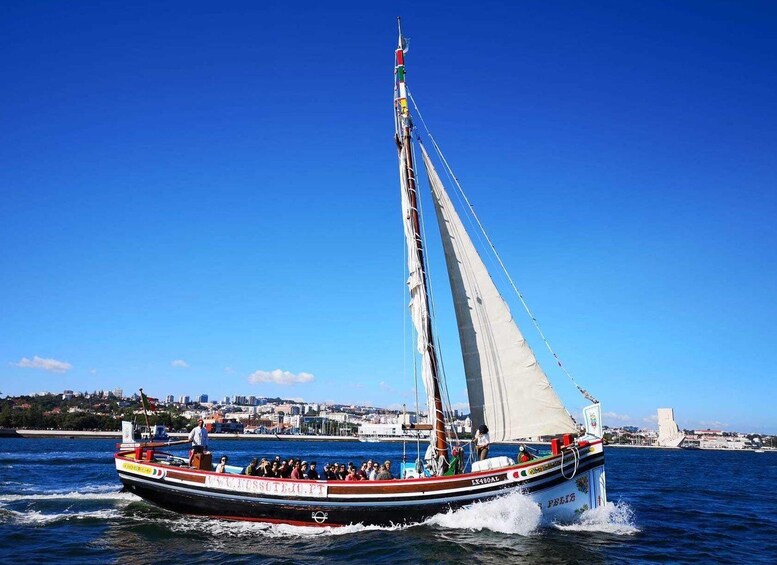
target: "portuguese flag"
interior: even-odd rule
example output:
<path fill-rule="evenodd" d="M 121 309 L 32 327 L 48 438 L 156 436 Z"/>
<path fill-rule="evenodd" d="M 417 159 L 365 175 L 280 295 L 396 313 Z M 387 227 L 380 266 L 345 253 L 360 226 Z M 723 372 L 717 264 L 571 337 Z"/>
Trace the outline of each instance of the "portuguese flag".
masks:
<path fill-rule="evenodd" d="M 141 390 L 141 398 L 144 410 L 149 411 L 156 411 L 156 405 L 159 399 L 147 397 Z"/>

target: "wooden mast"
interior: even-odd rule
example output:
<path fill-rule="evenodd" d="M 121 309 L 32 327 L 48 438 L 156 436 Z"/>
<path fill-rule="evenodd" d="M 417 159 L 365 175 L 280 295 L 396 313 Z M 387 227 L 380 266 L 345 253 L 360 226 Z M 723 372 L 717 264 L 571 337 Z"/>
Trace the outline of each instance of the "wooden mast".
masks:
<path fill-rule="evenodd" d="M 421 267 L 422 289 L 427 307 L 426 318 L 427 352 L 429 356 L 432 382 L 432 390 L 427 392 L 432 394 L 434 409 L 434 421 L 436 457 L 443 453 L 447 458 L 448 446 L 447 433 L 439 382 L 439 366 L 433 336 L 431 316 L 428 310 L 429 299 L 423 247 L 418 210 L 415 172 L 412 148 L 412 122 L 409 112 L 405 79 L 404 56 L 406 44 L 401 32 L 401 25 L 398 17 L 399 41 L 395 56 L 395 87 L 396 141 L 400 157 L 404 157 L 406 165 L 401 173 L 404 177 L 408 200 L 410 205 L 410 219 L 415 242 L 415 250 L 418 262 Z"/>

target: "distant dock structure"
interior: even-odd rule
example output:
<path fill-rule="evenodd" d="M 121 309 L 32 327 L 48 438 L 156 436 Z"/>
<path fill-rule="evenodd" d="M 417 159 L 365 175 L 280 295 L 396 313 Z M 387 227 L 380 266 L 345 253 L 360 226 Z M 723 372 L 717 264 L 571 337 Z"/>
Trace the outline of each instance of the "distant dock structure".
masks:
<path fill-rule="evenodd" d="M 679 448 L 685 439 L 685 435 L 681 432 L 674 419 L 673 408 L 658 408 L 658 418 L 659 432 L 657 442 L 658 446 L 662 447 Z"/>

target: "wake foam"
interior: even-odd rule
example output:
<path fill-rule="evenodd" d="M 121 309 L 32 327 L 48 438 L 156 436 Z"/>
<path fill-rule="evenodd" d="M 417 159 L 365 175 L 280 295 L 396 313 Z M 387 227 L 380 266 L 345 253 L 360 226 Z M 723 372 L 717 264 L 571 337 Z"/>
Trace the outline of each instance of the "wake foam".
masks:
<path fill-rule="evenodd" d="M 367 531 L 394 531 L 408 528 L 409 526 L 400 525 L 392 526 L 371 526 L 360 524 L 333 527 L 325 526 L 300 526 L 241 521 L 216 521 L 206 518 L 182 517 L 174 519 L 163 520 L 171 530 L 179 533 L 204 532 L 217 538 L 225 538 L 229 537 L 238 538 L 257 536 L 273 538 L 321 537 L 350 535 Z"/>
<path fill-rule="evenodd" d="M 30 511 L 20 512 L 6 509 L 4 512 L 7 519 L 13 523 L 27 525 L 43 525 L 63 521 L 89 519 L 104 520 L 121 518 L 121 511 L 117 509 L 101 510 L 78 512 L 74 512 L 54 513 L 50 514 L 37 511 Z"/>
<path fill-rule="evenodd" d="M 18 494 L 0 495 L 0 503 L 7 502 L 30 501 L 53 500 L 113 500 L 126 501 L 130 502 L 140 500 L 138 497 L 128 492 L 117 492 L 114 486 L 113 491 L 83 492 L 56 492 L 41 494 Z"/>
<path fill-rule="evenodd" d="M 467 507 L 437 515 L 427 520 L 426 524 L 452 529 L 464 529 L 472 531 L 489 530 L 500 533 L 527 536 L 535 532 L 542 522 L 542 514 L 538 505 L 525 495 L 516 492 L 509 495 L 485 502 L 477 502 Z"/>
<path fill-rule="evenodd" d="M 598 532 L 602 532 L 617 535 L 633 535 L 641 531 L 634 525 L 634 514 L 630 506 L 624 502 L 607 502 L 605 505 L 583 512 L 578 522 L 570 524 L 555 524 L 556 528 L 565 531 Z"/>

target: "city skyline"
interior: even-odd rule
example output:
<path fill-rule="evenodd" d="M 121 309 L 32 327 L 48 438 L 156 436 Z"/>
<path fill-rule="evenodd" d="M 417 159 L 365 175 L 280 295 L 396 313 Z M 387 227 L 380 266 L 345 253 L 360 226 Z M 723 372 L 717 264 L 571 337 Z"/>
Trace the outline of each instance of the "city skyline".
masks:
<path fill-rule="evenodd" d="M 392 113 L 393 54 L 397 14 L 410 41 L 407 83 L 510 271 L 568 371 L 602 402 L 606 425 L 649 421 L 659 406 L 673 406 L 681 426 L 777 431 L 777 415 L 766 392 L 773 387 L 777 308 L 777 114 L 772 95 L 777 88 L 776 7 L 768 3 L 667 5 L 498 3 L 450 3 L 445 12 L 422 4 L 401 15 L 391 3 L 271 6 L 239 1 L 223 7 L 197 1 L 154 5 L 101 5 L 79 10 L 57 3 L 16 3 L 6 7 L 0 25 L 6 44 L 8 85 L 0 94 L 6 135 L 0 145 L 0 389 L 16 396 L 40 390 L 144 389 L 154 397 L 166 390 L 209 390 L 216 398 L 236 394 L 393 406 L 415 403 Z M 458 338 L 433 219 L 426 219 L 438 335 L 453 408 L 468 403 Z M 519 303 L 510 302 L 513 315 L 566 406 L 578 421 L 584 401 L 555 364 Z"/>
<path fill-rule="evenodd" d="M 322 402 L 300 398 L 289 398 L 281 396 L 243 395 L 239 394 L 216 397 L 207 393 L 193 394 L 161 394 L 156 396 L 148 391 L 142 391 L 158 406 L 178 405 L 220 407 L 231 406 L 240 408 L 266 406 L 274 406 L 273 401 L 300 406 L 313 406 L 317 410 L 329 407 L 347 407 L 357 409 L 372 409 L 395 413 L 417 414 L 414 406 L 386 406 L 333 401 Z M 639 420 L 626 420 L 622 418 L 612 418 L 612 414 L 604 413 L 604 428 L 618 429 L 629 428 L 644 430 L 658 430 L 658 414 Z M 61 392 L 43 391 L 25 394 L 18 396 L 60 395 L 65 396 L 71 394 L 75 396 L 97 394 L 112 395 L 117 398 L 128 399 L 133 398 L 140 403 L 140 390 L 129 392 L 119 388 L 84 391 L 65 390 Z M 701 422 L 705 426 L 682 425 L 682 420 L 675 417 L 680 429 L 695 431 L 715 431 L 707 422 Z M 722 431 L 740 433 L 759 433 L 765 435 L 775 435 L 774 432 L 764 431 L 752 432 L 748 430 L 730 428 L 718 426 Z M 458 418 L 470 415 L 468 407 L 452 409 L 453 417 Z M 424 406 L 419 406 L 417 413 L 423 417 L 426 413 Z M 721 424 L 716 419 L 708 423 Z"/>

